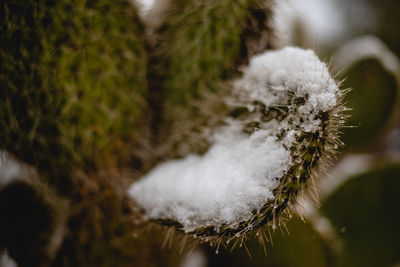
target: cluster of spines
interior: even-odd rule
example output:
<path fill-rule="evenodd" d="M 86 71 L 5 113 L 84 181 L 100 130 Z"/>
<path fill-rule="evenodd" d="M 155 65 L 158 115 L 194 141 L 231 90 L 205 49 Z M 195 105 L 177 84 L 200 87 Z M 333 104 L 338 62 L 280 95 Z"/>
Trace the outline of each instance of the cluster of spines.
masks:
<path fill-rule="evenodd" d="M 295 208 L 299 195 L 311 195 L 317 202 L 315 183 L 317 177 L 325 167 L 329 165 L 339 147 L 344 145 L 339 139 L 340 129 L 344 124 L 347 116 L 345 113 L 348 109 L 343 105 L 344 97 L 348 90 L 339 90 L 336 96 L 337 105 L 327 112 L 320 111 L 314 118 L 320 120 L 320 129 L 312 132 L 302 131 L 300 135 L 296 137 L 295 145 L 290 148 L 293 163 L 283 176 L 279 180 L 279 186 L 273 190 L 274 198 L 266 203 L 258 210 L 252 210 L 252 219 L 241 222 L 234 227 L 227 225 L 201 227 L 189 232 L 185 232 L 183 224 L 173 220 L 161 218 L 153 221 L 175 229 L 179 232 L 183 232 L 202 242 L 208 242 L 217 248 L 221 245 L 234 247 L 245 245 L 245 240 L 250 236 L 257 236 L 261 244 L 265 246 L 265 242 L 271 238 L 271 234 L 277 227 L 285 227 L 285 223 L 292 213 L 295 213 Z M 236 118 L 241 117 L 244 132 L 250 134 L 260 128 L 262 124 L 274 119 L 280 121 L 289 116 L 296 115 L 297 108 L 306 102 L 306 97 L 288 98 L 290 103 L 268 107 L 261 103 L 252 103 L 258 106 L 253 113 L 262 119 L 257 120 L 249 112 L 247 107 L 237 106 L 227 114 Z M 282 139 L 285 133 L 282 129 L 277 137 Z M 288 95 L 295 96 L 290 91 Z"/>
<path fill-rule="evenodd" d="M 162 109 L 171 104 L 175 105 L 194 101 L 201 95 L 213 89 L 220 92 L 226 90 L 219 85 L 232 78 L 229 74 L 234 74 L 239 65 L 247 64 L 250 57 L 270 47 L 271 40 L 263 42 L 259 38 L 266 35 L 272 40 L 272 31 L 268 30 L 269 9 L 274 1 L 239 1 L 235 3 L 231 1 L 198 2 L 174 0 L 170 2 L 170 9 L 166 14 L 164 21 L 156 32 L 156 49 L 152 52 L 156 57 L 156 63 L 152 70 L 150 65 L 149 75 L 157 74 L 161 83 L 156 85 L 159 94 L 166 96 Z M 279 186 L 273 191 L 275 198 L 267 203 L 259 210 L 253 211 L 253 217 L 249 221 L 241 222 L 235 228 L 224 224 L 217 229 L 213 226 L 203 227 L 187 233 L 199 240 L 214 243 L 228 242 L 233 239 L 243 241 L 250 232 L 264 231 L 266 227 L 272 229 L 285 221 L 285 215 L 291 212 L 289 208 L 295 204 L 297 195 L 306 191 L 317 172 L 327 161 L 327 156 L 335 151 L 334 147 L 338 142 L 338 130 L 343 123 L 343 119 L 341 99 L 337 99 L 339 105 L 328 112 L 321 112 L 317 115 L 321 121 L 321 130 L 314 133 L 304 133 L 297 137 L 297 146 L 291 148 L 295 163 L 279 181 Z M 228 116 L 235 120 L 242 120 L 243 132 L 250 134 L 261 127 L 263 123 L 274 119 L 280 122 L 295 111 L 289 110 L 290 106 L 303 105 L 307 99 L 300 97 L 295 98 L 293 93 L 291 103 L 267 107 L 261 103 L 251 103 L 259 109 L 260 118 L 254 119 L 254 114 L 250 114 L 246 106 L 235 106 L 233 110 L 228 107 Z M 212 22 L 215 17 L 215 12 L 219 12 L 227 7 L 231 8 L 228 12 L 236 14 L 228 18 L 236 22 L 234 29 L 242 31 L 231 35 L 234 50 L 226 50 L 222 51 L 210 49 L 211 46 L 220 47 L 219 42 L 224 42 L 224 31 L 229 31 L 226 25 L 220 29 L 219 24 L 209 24 L 214 29 L 209 29 L 202 21 Z M 180 222 L 165 218 L 153 220 L 162 225 L 168 226 L 180 232 L 185 232 L 184 227 Z M 202 32 L 209 33 L 214 31 L 217 38 L 212 38 L 202 35 Z M 211 66 L 205 63 L 213 62 L 210 58 L 219 59 Z M 277 137 L 283 137 L 286 133 L 282 132 Z M 218 53 L 218 57 L 213 56 Z M 198 16 L 202 17 L 201 21 Z"/>

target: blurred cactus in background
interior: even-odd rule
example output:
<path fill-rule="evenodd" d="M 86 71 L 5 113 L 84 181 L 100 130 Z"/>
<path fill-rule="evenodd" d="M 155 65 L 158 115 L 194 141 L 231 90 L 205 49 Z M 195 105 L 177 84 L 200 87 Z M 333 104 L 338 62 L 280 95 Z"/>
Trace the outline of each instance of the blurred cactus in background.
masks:
<path fill-rule="evenodd" d="M 399 47 L 400 38 L 393 33 L 398 17 L 388 15 L 399 9 L 400 5 L 394 1 L 352 0 L 340 8 L 331 1 L 317 1 L 231 0 L 158 0 L 141 3 L 131 0 L 66 1 L 44 0 L 13 1 L 5 0 L 0 6 L 0 265 L 37 266 L 357 266 L 397 266 L 400 262 L 399 198 L 400 156 L 399 84 L 400 80 Z M 295 113 L 284 116 L 308 101 L 308 97 L 289 99 L 290 109 L 278 105 L 269 107 L 260 102 L 226 103 L 233 82 L 242 76 L 254 56 L 268 50 L 276 50 L 286 46 L 314 47 L 319 58 L 332 59 L 330 67 L 345 88 L 353 88 L 344 99 L 349 119 L 344 121 L 341 92 L 335 96 L 339 104 L 333 109 L 318 115 L 324 126 L 319 136 L 301 133 L 297 147 L 304 161 L 290 170 L 310 185 L 309 179 L 326 159 L 320 160 L 328 151 L 341 150 L 336 158 L 331 158 L 326 174 L 318 173 L 322 183 L 315 185 L 320 192 L 321 207 L 316 207 L 300 194 L 307 188 L 291 182 L 289 174 L 283 178 L 277 203 L 270 203 L 262 209 L 269 210 L 262 223 L 271 225 L 234 244 L 235 231 L 220 231 L 233 240 L 231 244 L 198 244 L 198 239 L 174 231 L 182 228 L 177 221 L 163 219 L 161 225 L 141 219 L 143 211 L 126 195 L 129 186 L 159 163 L 197 153 L 203 154 L 210 148 L 213 129 L 237 121 L 250 121 L 242 131 L 251 134 L 263 127 L 257 116 L 291 124 Z M 352 4 L 365 8 L 359 18 L 371 18 L 370 23 L 353 23 L 345 15 Z M 320 16 L 316 27 L 312 16 L 323 11 L 321 2 L 325 2 L 337 24 L 328 25 Z M 194 233 L 200 236 L 221 235 L 212 225 Z M 341 133 L 344 147 L 336 146 L 337 127 L 344 124 Z M 274 219 L 290 205 L 291 213 L 278 222 Z M 321 27 L 326 29 L 320 40 L 312 39 Z M 346 33 L 337 26 L 352 25 Z M 379 36 L 357 36 L 369 33 Z M 275 222 L 282 223 L 276 231 Z M 300 216 L 292 214 L 297 209 Z"/>

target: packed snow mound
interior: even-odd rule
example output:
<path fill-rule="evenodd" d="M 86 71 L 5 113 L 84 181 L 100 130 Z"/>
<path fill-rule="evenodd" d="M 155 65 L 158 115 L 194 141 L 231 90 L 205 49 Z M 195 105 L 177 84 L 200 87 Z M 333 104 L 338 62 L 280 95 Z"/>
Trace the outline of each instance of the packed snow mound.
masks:
<path fill-rule="evenodd" d="M 251 219 L 252 212 L 260 210 L 263 205 L 274 198 L 273 190 L 278 186 L 279 179 L 288 171 L 293 162 L 291 154 L 296 146 L 296 138 L 305 132 L 314 132 L 323 130 L 317 115 L 321 112 L 328 112 L 335 107 L 339 91 L 336 84 L 329 74 L 327 66 L 318 59 L 313 51 L 290 47 L 277 51 L 269 51 L 253 57 L 248 66 L 243 69 L 243 76 L 233 82 L 232 94 L 237 101 L 236 105 L 247 107 L 251 119 L 257 118 L 259 102 L 266 107 L 287 107 L 288 115 L 280 119 L 273 118 L 265 121 L 260 120 L 258 125 L 250 134 L 242 131 L 245 122 L 230 118 L 226 120 L 227 125 L 218 129 L 212 138 L 213 144 L 204 155 L 189 155 L 184 158 L 163 163 L 157 166 L 140 180 L 132 184 L 129 190 L 129 196 L 144 210 L 146 219 L 172 219 L 182 224 L 185 231 L 189 232 L 201 227 L 214 226 L 217 230 L 222 224 L 234 228 L 241 222 Z"/>

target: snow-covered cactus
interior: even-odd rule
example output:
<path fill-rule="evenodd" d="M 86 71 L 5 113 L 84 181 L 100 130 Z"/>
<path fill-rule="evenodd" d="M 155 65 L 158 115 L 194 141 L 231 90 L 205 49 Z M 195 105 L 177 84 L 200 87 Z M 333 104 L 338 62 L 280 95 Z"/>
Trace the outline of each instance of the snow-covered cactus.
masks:
<path fill-rule="evenodd" d="M 243 68 L 243 76 L 231 82 L 231 95 L 226 97 L 225 102 L 231 112 L 225 119 L 225 124 L 214 131 L 212 145 L 204 155 L 190 155 L 184 158 L 162 163 L 140 180 L 131 186 L 129 194 L 143 210 L 145 218 L 169 225 L 208 242 L 225 236 L 227 241 L 236 237 L 244 237 L 246 233 L 267 226 L 274 228 L 280 223 L 284 212 L 295 204 L 298 195 L 306 191 L 317 172 L 340 143 L 337 138 L 338 127 L 344 123 L 343 118 L 342 93 L 328 71 L 327 66 L 318 59 L 312 51 L 289 47 L 276 51 L 269 51 L 252 57 L 248 67 Z"/>
<path fill-rule="evenodd" d="M 150 259 L 161 245 L 157 235 L 134 239 L 131 234 L 141 227 L 133 223 L 139 217 L 175 228 L 205 241 L 243 239 L 248 233 L 279 225 L 296 202 L 298 195 L 308 191 L 310 183 L 337 145 L 337 129 L 343 122 L 341 100 L 343 94 L 329 74 L 326 65 L 318 60 L 312 51 L 293 48 L 272 51 L 274 40 L 271 18 L 273 0 L 162 0 L 165 9 L 147 13 L 157 17 L 150 27 L 142 23 L 133 5 L 128 0 L 108 1 L 56 1 L 34 0 L 22 2 L 7 1 L 0 5 L 0 148 L 35 170 L 40 181 L 56 187 L 55 194 L 62 195 L 68 205 L 59 229 L 66 229 L 56 239 L 60 242 L 54 249 L 53 266 L 86 265 L 134 265 L 143 266 L 143 254 Z M 201 138 L 209 149 L 202 155 L 193 154 L 204 149 L 190 143 L 199 137 L 199 132 L 207 132 Z M 13 258 L 22 249 L 18 246 L 5 245 Z M 164 158 L 172 158 L 177 155 L 185 157 L 163 163 L 148 171 Z M 19 262 L 28 262 L 31 256 L 27 254 L 15 258 Z M 128 185 L 146 171 L 145 177 L 133 183 L 127 195 Z M 54 239 L 46 232 L 42 239 Z M 10 204 L 4 200 L 1 205 L 8 208 Z M 41 198 L 42 190 L 33 195 Z"/>

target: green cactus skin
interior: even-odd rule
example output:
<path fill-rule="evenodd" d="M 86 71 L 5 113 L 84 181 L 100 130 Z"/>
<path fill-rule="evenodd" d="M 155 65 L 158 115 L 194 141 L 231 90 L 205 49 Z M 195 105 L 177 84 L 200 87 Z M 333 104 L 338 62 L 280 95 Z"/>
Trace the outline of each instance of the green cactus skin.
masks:
<path fill-rule="evenodd" d="M 144 27 L 139 20 L 136 11 L 129 1 L 46 1 L 42 0 L 16 1 L 7 0 L 0 3 L 0 149 L 7 151 L 21 161 L 36 167 L 41 179 L 56 187 L 57 192 L 67 198 L 72 208 L 65 215 L 67 223 L 63 225 L 68 232 L 55 255 L 54 266 L 92 266 L 99 262 L 111 261 L 116 257 L 126 261 L 124 246 L 132 243 L 130 217 L 121 211 L 125 209 L 115 187 L 115 174 L 105 178 L 93 173 L 104 168 L 124 166 L 131 156 L 129 147 L 136 142 L 141 121 L 145 119 L 145 107 L 147 55 L 145 47 Z M 43 234 L 43 239 L 51 239 L 51 233 L 37 229 L 38 233 Z M 41 260 L 42 255 L 27 255 L 30 260 Z M 37 209 L 47 214 L 52 212 L 41 207 L 39 202 Z M 43 241 L 35 236 L 31 238 L 32 243 Z M 15 242 L 24 241 L 15 235 Z M 142 251 L 134 245 L 134 251 Z M 18 258 L 19 265 L 25 259 Z M 43 248 L 38 244 L 38 250 Z"/>
<path fill-rule="evenodd" d="M 202 113 L 196 105 L 203 96 L 211 92 L 221 92 L 221 82 L 228 80 L 237 73 L 238 66 L 246 63 L 250 57 L 271 47 L 273 40 L 270 25 L 272 1 L 246 0 L 187 1 L 171 0 L 167 8 L 163 22 L 157 29 L 153 35 L 154 40 L 149 67 L 149 79 L 150 101 L 154 109 L 153 128 L 154 132 L 170 136 L 171 122 L 184 121 L 187 113 L 186 118 L 192 116 L 200 117 Z M 166 129 L 160 129 L 164 125 Z M 166 123 L 161 125 L 162 120 Z"/>
<path fill-rule="evenodd" d="M 0 6 L 1 21 L 0 54 L 0 132 L 1 138 L 0 147 L 15 155 L 20 160 L 35 166 L 43 173 L 61 176 L 74 168 L 94 169 L 104 164 L 114 166 L 123 158 L 121 149 L 132 140 L 138 120 L 144 107 L 144 95 L 146 87 L 146 54 L 143 37 L 143 28 L 133 7 L 128 1 L 38 1 L 4 1 Z"/>
<path fill-rule="evenodd" d="M 261 52 L 268 47 L 266 42 L 257 49 L 253 49 L 247 44 L 243 35 L 246 34 L 247 20 L 251 20 L 252 13 L 258 12 L 266 19 L 269 13 L 260 6 L 261 1 L 247 0 L 236 1 L 228 0 L 206 1 L 176 1 L 171 3 L 171 9 L 165 20 L 165 25 L 160 27 L 162 42 L 162 51 L 165 58 L 164 66 L 165 76 L 164 87 L 166 91 L 165 95 L 174 104 L 187 103 L 190 99 L 198 97 L 201 91 L 216 90 L 215 83 L 230 76 L 235 67 L 253 55 Z"/>

